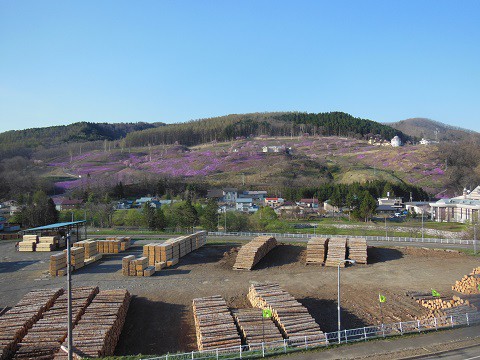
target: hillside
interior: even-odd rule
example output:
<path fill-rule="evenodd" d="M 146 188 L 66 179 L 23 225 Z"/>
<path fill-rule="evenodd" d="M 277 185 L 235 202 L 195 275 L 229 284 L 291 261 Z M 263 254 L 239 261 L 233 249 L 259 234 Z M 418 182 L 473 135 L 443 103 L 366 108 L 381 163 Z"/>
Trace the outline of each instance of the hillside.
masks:
<path fill-rule="evenodd" d="M 450 126 L 430 119 L 422 118 L 413 118 L 391 123 L 385 123 L 385 124 L 410 136 L 415 137 L 426 138 L 432 140 L 443 141 L 464 140 L 474 138 L 480 138 L 480 134 L 470 130 Z"/>

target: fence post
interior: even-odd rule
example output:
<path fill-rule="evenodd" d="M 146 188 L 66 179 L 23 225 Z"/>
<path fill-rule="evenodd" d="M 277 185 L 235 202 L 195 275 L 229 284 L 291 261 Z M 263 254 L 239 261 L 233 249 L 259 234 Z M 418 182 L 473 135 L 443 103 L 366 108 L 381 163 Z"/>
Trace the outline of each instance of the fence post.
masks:
<path fill-rule="evenodd" d="M 451 322 L 451 326 L 453 329 L 454 325 L 453 321 L 453 317 L 451 314 L 450 318 Z"/>
<path fill-rule="evenodd" d="M 399 323 L 401 335 L 403 335 L 403 329 L 402 322 Z"/>
<path fill-rule="evenodd" d="M 286 339 L 283 340 L 284 344 L 284 352 L 286 355 L 287 352 Z"/>
<path fill-rule="evenodd" d="M 165 357 L 166 360 L 168 360 L 168 352 Z"/>
<path fill-rule="evenodd" d="M 363 328 L 364 332 L 364 340 L 367 341 L 366 328 L 365 327 Z"/>
<path fill-rule="evenodd" d="M 307 337 L 305 334 L 305 349 L 308 349 Z"/>
<path fill-rule="evenodd" d="M 191 359 L 193 360 L 194 358 L 194 351 L 192 351 L 191 354 Z"/>
<path fill-rule="evenodd" d="M 420 334 L 420 320 L 417 320 L 418 333 L 419 332 Z"/>
<path fill-rule="evenodd" d="M 469 326 L 469 317 L 467 312 L 466 314 L 467 326 Z"/>
<path fill-rule="evenodd" d="M 382 332 L 384 339 L 385 337 L 384 324 L 382 322 L 381 328 L 382 326 Z"/>
<path fill-rule="evenodd" d="M 219 359 L 219 355 L 218 348 L 216 350 L 216 359 L 218 360 Z"/>
<path fill-rule="evenodd" d="M 262 342 L 262 357 L 265 357 L 264 342 Z"/>
<path fill-rule="evenodd" d="M 242 359 L 242 345 L 239 345 L 239 358 Z"/>
<path fill-rule="evenodd" d="M 435 329 L 438 330 L 437 318 L 435 316 L 434 321 L 435 325 Z"/>

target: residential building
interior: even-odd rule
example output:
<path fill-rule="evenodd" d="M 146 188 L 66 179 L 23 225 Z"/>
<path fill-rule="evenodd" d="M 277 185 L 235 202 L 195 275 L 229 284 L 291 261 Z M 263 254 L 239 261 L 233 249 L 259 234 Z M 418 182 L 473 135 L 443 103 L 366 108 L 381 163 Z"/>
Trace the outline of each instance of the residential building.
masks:
<path fill-rule="evenodd" d="M 478 186 L 472 191 L 464 190 L 462 195 L 448 199 L 442 199 L 434 203 L 430 203 L 432 210 L 431 216 L 433 221 L 442 222 L 460 222 L 462 223 L 470 221 L 479 221 L 480 201 L 480 186 Z"/>
<path fill-rule="evenodd" d="M 236 210 L 239 211 L 248 213 L 252 213 L 258 211 L 258 206 L 254 204 L 253 199 L 251 198 L 237 198 L 236 203 Z"/>
<path fill-rule="evenodd" d="M 207 198 L 213 198 L 217 200 L 218 202 L 222 203 L 235 204 L 236 200 L 238 196 L 237 189 L 233 188 L 225 188 L 223 189 L 211 189 L 207 191 Z"/>
<path fill-rule="evenodd" d="M 284 199 L 283 198 L 275 197 L 267 197 L 264 202 L 265 206 L 268 206 L 274 208 L 279 205 L 284 203 Z"/>
<path fill-rule="evenodd" d="M 312 198 L 303 198 L 305 199 L 301 199 L 297 204 L 304 207 L 313 208 L 317 208 L 319 207 L 319 203 L 318 199 Z"/>
<path fill-rule="evenodd" d="M 66 210 L 70 210 L 79 208 L 83 203 L 83 199 L 70 199 L 61 197 L 57 197 L 53 199 L 55 206 L 55 208 L 59 211 Z"/>
<path fill-rule="evenodd" d="M 378 198 L 377 201 L 379 206 L 385 205 L 394 207 L 398 209 L 402 209 L 404 208 L 403 199 L 399 197 L 393 198 L 392 199 L 389 195 L 391 194 L 387 194 L 387 197 L 382 198 Z"/>
<path fill-rule="evenodd" d="M 431 211 L 431 208 L 429 202 L 422 202 L 418 201 L 420 202 L 407 202 L 403 205 L 405 205 L 405 209 L 409 212 L 414 212 L 418 214 L 430 215 Z"/>
<path fill-rule="evenodd" d="M 251 198 L 254 203 L 263 203 L 265 198 L 267 197 L 267 191 L 243 191 L 243 193 L 238 195 L 238 198 Z"/>

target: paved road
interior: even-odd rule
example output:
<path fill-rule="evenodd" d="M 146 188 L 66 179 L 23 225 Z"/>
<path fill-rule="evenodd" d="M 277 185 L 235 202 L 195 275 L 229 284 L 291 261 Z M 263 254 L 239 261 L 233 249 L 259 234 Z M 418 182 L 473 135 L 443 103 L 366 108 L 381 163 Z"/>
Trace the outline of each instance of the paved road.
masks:
<path fill-rule="evenodd" d="M 467 360 L 480 359 L 480 345 L 476 346 L 468 347 L 461 349 L 449 351 L 431 356 L 426 356 L 416 359 L 434 360 L 432 359 L 457 360 Z"/>

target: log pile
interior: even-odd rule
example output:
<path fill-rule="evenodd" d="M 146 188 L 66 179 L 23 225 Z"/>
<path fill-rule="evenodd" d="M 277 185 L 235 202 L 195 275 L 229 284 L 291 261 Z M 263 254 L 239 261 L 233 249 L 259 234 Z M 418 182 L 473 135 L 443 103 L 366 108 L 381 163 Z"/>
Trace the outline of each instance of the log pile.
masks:
<path fill-rule="evenodd" d="M 318 325 L 305 307 L 298 302 L 294 297 L 284 290 L 277 284 L 252 284 L 249 289 L 248 298 L 253 307 L 257 307 L 263 309 L 268 308 L 272 311 L 273 319 L 282 332 L 283 336 L 288 339 L 298 337 L 308 336 L 310 342 L 325 342 L 325 336 Z"/>
<path fill-rule="evenodd" d="M 248 243 L 241 247 L 237 255 L 236 261 L 234 265 L 233 264 L 233 269 L 240 270 L 250 270 L 270 251 L 277 246 L 277 242 L 275 238 L 267 236 L 258 236 Z"/>
<path fill-rule="evenodd" d="M 367 257 L 368 259 L 367 250 L 367 243 L 366 238 L 350 238 L 347 240 L 348 254 L 348 258 L 355 261 L 356 263 L 363 264 L 367 264 Z"/>
<path fill-rule="evenodd" d="M 328 244 L 328 248 L 327 257 L 325 262 L 325 266 L 332 266 L 337 267 L 341 261 L 346 259 L 346 238 L 330 238 Z M 342 262 L 339 267 L 344 267 L 346 263 Z"/>
<path fill-rule="evenodd" d="M 78 323 L 73 330 L 74 352 L 78 357 L 85 358 L 95 358 L 109 356 L 113 355 L 116 346 L 123 327 L 130 303 L 131 297 L 128 291 L 124 289 L 116 290 L 102 290 L 93 300 Z M 58 352 L 55 357 L 56 360 L 62 360 L 67 359 L 67 354 L 63 352 Z M 68 346 L 65 342 L 63 345 Z"/>
<path fill-rule="evenodd" d="M 6 359 L 10 357 L 15 349 L 18 342 L 22 340 L 26 333 L 43 314 L 52 307 L 56 299 L 63 293 L 63 289 L 51 289 L 33 290 L 26 294 L 15 306 L 0 317 L 0 360 Z"/>
<path fill-rule="evenodd" d="M 307 264 L 311 263 L 324 264 L 327 252 L 328 243 L 329 239 L 325 238 L 313 237 L 308 242 L 307 247 L 307 251 L 306 262 Z"/>
<path fill-rule="evenodd" d="M 193 299 L 193 309 L 196 331 L 198 350 L 202 351 L 211 349 L 231 347 L 241 345 L 241 341 L 233 318 L 224 299 L 220 295 L 209 297 L 199 298 Z"/>
<path fill-rule="evenodd" d="M 283 340 L 281 333 L 271 318 L 263 318 L 261 309 L 252 308 L 254 309 L 237 309 L 232 312 L 245 344 L 249 345 L 250 350 L 258 349 L 260 343 L 279 341 Z"/>
<path fill-rule="evenodd" d="M 451 287 L 453 290 L 463 294 L 480 294 L 480 267 L 478 267 L 473 269 L 473 270 L 469 275 L 465 275 L 461 280 L 455 282 L 455 285 Z"/>
<path fill-rule="evenodd" d="M 67 336 L 67 294 L 65 293 L 57 298 L 53 305 L 48 311 L 44 312 L 43 317 L 34 324 L 27 334 L 17 346 L 16 352 L 13 358 L 14 360 L 25 359 L 35 359 L 44 360 L 53 359 L 55 355 L 60 349 L 61 344 L 64 342 Z M 78 323 L 85 310 L 98 292 L 98 287 L 83 287 L 72 289 L 72 322 L 74 326 Z"/>
<path fill-rule="evenodd" d="M 457 301 L 462 304 L 465 304 L 471 307 L 476 311 L 480 311 L 480 294 L 472 294 L 470 295 L 461 295 L 461 297 L 456 295 L 453 296 L 453 299 Z"/>

